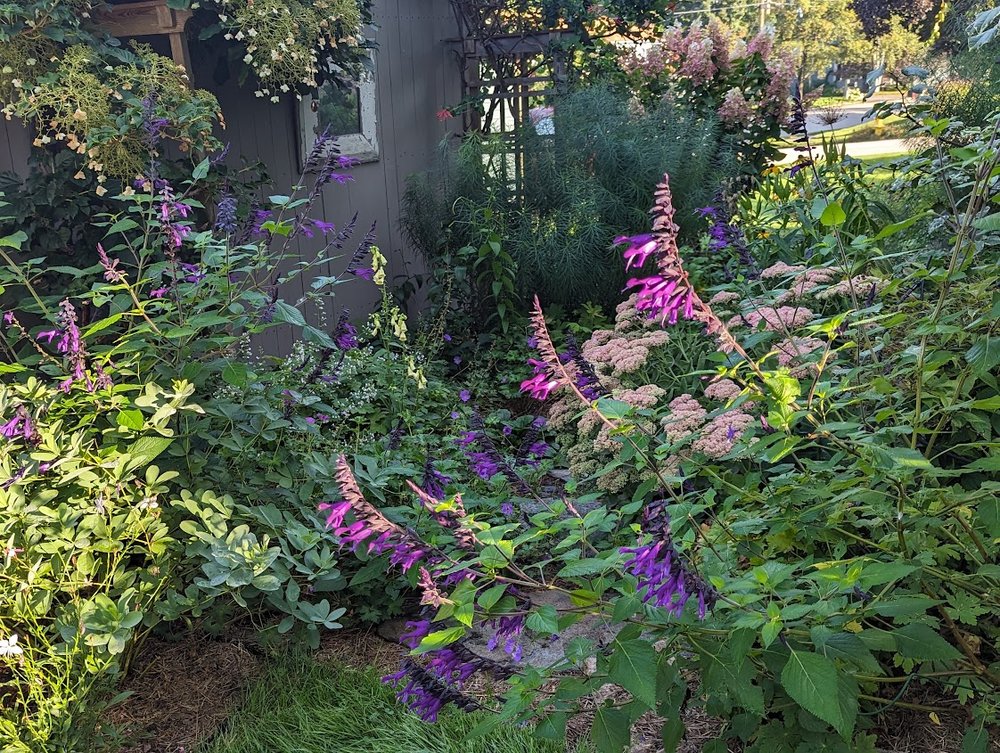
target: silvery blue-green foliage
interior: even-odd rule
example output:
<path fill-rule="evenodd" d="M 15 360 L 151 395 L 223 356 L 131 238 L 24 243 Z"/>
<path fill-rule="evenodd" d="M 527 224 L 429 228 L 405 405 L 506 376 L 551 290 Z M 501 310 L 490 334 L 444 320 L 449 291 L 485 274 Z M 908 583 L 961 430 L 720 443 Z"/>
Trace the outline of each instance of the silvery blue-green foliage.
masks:
<path fill-rule="evenodd" d="M 983 47 L 992 42 L 1000 28 L 1000 6 L 980 12 L 973 20 L 969 27 L 969 49 L 977 49 Z"/>

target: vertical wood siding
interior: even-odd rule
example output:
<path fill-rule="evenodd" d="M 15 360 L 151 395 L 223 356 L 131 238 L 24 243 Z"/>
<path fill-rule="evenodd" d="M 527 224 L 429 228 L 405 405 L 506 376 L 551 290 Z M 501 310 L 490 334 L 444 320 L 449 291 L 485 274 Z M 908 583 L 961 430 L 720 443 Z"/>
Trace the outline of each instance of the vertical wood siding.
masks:
<path fill-rule="evenodd" d="M 358 213 L 358 242 L 374 221 L 377 227 L 377 243 L 389 260 L 389 278 L 398 281 L 421 270 L 421 262 L 408 245 L 400 228 L 400 202 L 408 175 L 430 167 L 438 146 L 455 122 L 438 122 L 435 113 L 461 99 L 461 86 L 456 59 L 446 41 L 458 33 L 448 0 L 375 0 L 376 50 L 377 122 L 380 160 L 353 168 L 351 184 L 327 186 L 314 212 L 317 218 L 336 223 L 339 227 Z M 212 91 L 218 98 L 228 127 L 219 136 L 231 145 L 230 163 L 237 167 L 243 159 L 266 164 L 273 190 L 283 194 L 298 180 L 300 167 L 299 131 L 296 102 L 274 104 L 254 96 L 250 86 L 238 87 L 233 74 L 224 84 L 217 83 L 218 49 L 192 39 L 191 46 L 194 86 Z M 27 131 L 18 121 L 0 121 L 0 169 L 25 173 L 31 144 Z M 356 316 L 369 312 L 377 300 L 371 285 L 361 281 L 337 288 L 336 310 L 307 313 L 313 324 L 331 326 L 339 309 L 349 306 Z M 276 328 L 257 343 L 265 353 L 279 357 L 287 354 L 292 341 L 288 333 Z M 302 257 L 316 252 L 317 241 L 299 237 L 293 242 L 295 253 Z M 310 280 L 299 279 L 289 283 L 281 293 L 292 300 L 302 295 Z M 349 245 L 344 252 L 349 256 L 354 247 Z M 336 274 L 335 268 L 320 273 Z"/>
<path fill-rule="evenodd" d="M 400 204 L 407 176 L 431 166 L 441 140 L 446 137 L 453 122 L 438 122 L 436 112 L 460 100 L 461 86 L 456 60 L 446 41 L 458 33 L 448 0 L 376 0 L 375 13 L 377 48 L 375 64 L 377 97 L 377 130 L 380 160 L 360 165 L 351 171 L 354 179 L 349 184 L 327 186 L 316 209 L 317 218 L 343 225 L 357 212 L 358 220 L 355 242 L 360 241 L 372 223 L 376 223 L 377 244 L 389 260 L 389 279 L 398 281 L 422 270 L 421 261 L 408 245 L 400 227 Z M 254 97 L 247 88 L 213 85 L 211 51 L 196 47 L 193 51 L 196 84 L 217 94 L 228 126 L 221 138 L 231 143 L 231 158 L 236 165 L 240 156 L 265 162 L 275 191 L 283 192 L 299 178 L 300 152 L 296 103 L 275 104 Z M 369 312 L 378 300 L 371 285 L 361 281 L 337 288 L 336 311 L 309 312 L 310 323 L 332 325 L 340 309 L 348 306 L 356 317 Z M 267 354 L 285 356 L 291 343 L 289 335 L 280 328 L 270 332 L 260 345 Z M 281 292 L 288 298 L 298 298 L 310 281 L 299 278 Z M 295 248 L 300 256 L 316 252 L 317 241 L 300 237 Z M 354 246 L 348 245 L 341 269 Z M 336 275 L 337 268 L 323 273 Z"/>

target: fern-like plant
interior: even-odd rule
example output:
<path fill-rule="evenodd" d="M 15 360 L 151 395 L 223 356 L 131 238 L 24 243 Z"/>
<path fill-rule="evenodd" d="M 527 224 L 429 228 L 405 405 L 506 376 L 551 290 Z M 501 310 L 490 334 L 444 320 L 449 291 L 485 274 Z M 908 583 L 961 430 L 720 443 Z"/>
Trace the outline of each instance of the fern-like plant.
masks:
<path fill-rule="evenodd" d="M 623 97 L 599 86 L 571 92 L 555 102 L 555 135 L 539 135 L 530 125 L 513 134 L 516 146 L 486 137 L 472 137 L 457 148 L 444 148 L 435 170 L 411 177 L 404 199 L 403 227 L 436 275 L 451 274 L 455 251 L 470 244 L 477 228 L 472 221 L 488 206 L 493 223 L 517 267 L 517 289 L 523 303 L 536 293 L 543 301 L 575 308 L 590 300 L 608 306 L 620 300 L 625 278 L 612 246 L 615 236 L 646 230 L 656 182 L 668 171 L 675 184 L 682 240 L 694 240 L 700 229 L 694 210 L 708 203 L 721 181 L 734 173 L 730 159 L 719 147 L 717 123 L 668 104 L 652 112 L 635 111 Z"/>

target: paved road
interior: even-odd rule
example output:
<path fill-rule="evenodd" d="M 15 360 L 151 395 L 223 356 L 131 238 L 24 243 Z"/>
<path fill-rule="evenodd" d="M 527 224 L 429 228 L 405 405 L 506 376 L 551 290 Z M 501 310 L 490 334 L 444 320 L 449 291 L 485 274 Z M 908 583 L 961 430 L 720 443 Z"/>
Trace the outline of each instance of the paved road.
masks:
<path fill-rule="evenodd" d="M 810 134 L 816 134 L 833 129 L 840 129 L 858 125 L 866 120 L 864 116 L 871 110 L 872 102 L 852 102 L 828 108 L 810 110 L 807 114 L 807 129 Z M 831 124 L 827 121 L 837 114 L 841 115 Z"/>
<path fill-rule="evenodd" d="M 848 155 L 855 158 L 862 158 L 885 154 L 898 153 L 909 151 L 906 141 L 902 139 L 887 139 L 883 140 L 851 143 L 846 144 Z M 777 164 L 794 162 L 802 154 L 792 149 L 782 149 L 784 156 Z M 813 154 L 818 157 L 822 155 L 822 149 L 813 147 Z"/>

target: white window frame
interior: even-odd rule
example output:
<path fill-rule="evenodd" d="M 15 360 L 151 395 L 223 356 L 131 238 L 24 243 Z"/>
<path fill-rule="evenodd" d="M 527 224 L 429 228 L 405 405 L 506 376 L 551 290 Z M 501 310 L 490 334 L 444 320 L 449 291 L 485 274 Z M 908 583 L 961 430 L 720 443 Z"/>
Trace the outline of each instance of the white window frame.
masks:
<path fill-rule="evenodd" d="M 356 133 L 345 134 L 334 137 L 339 154 L 355 158 L 362 163 L 379 161 L 380 155 L 377 128 L 377 89 L 374 71 L 364 71 L 358 84 L 358 95 L 361 131 Z M 312 108 L 316 95 L 303 97 L 299 107 L 300 143 L 300 161 L 304 162 L 316 136 L 319 123 L 318 112 Z"/>

